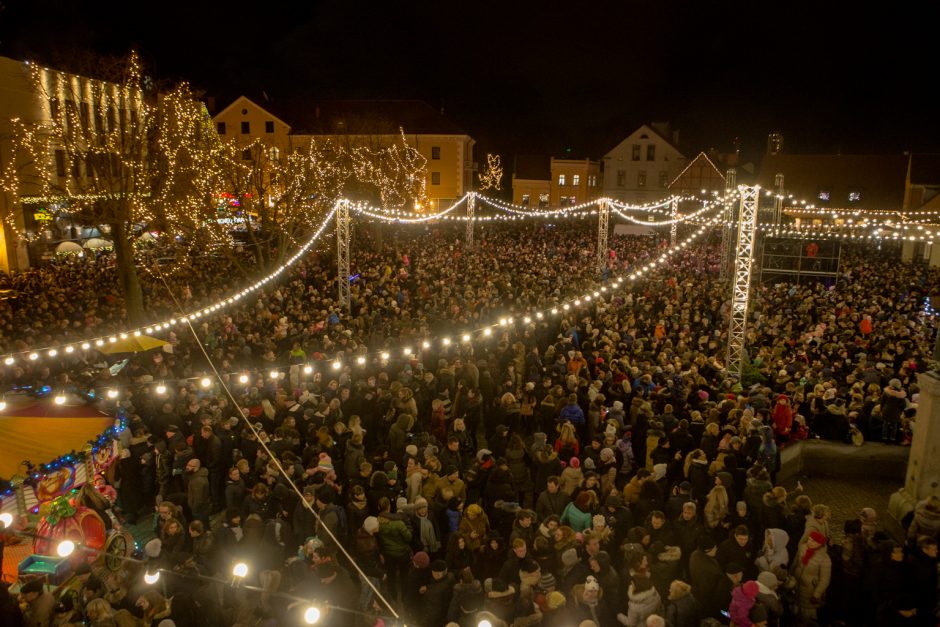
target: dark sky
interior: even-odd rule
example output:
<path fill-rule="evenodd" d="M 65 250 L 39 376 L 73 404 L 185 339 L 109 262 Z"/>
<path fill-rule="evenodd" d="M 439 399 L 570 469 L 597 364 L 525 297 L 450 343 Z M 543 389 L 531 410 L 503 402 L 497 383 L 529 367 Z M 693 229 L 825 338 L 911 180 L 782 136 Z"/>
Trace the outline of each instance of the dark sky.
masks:
<path fill-rule="evenodd" d="M 560 152 L 570 147 L 574 156 L 600 157 L 642 122 L 667 119 L 680 129 L 681 147 L 687 154 L 714 146 L 727 151 L 739 137 L 748 158 L 760 155 L 770 130 L 784 131 L 787 152 L 857 152 L 940 151 L 940 109 L 934 101 L 940 56 L 937 50 L 938 2 L 876 4 L 877 11 L 859 3 L 679 2 L 470 2 L 266 1 L 240 8 L 233 3 L 53 2 L 46 0 L 0 0 L 0 55 L 51 60 L 81 48 L 114 55 L 136 48 L 155 77 L 184 79 L 221 99 L 264 91 L 272 98 L 419 98 L 439 107 L 477 139 L 482 149 L 511 153 Z"/>

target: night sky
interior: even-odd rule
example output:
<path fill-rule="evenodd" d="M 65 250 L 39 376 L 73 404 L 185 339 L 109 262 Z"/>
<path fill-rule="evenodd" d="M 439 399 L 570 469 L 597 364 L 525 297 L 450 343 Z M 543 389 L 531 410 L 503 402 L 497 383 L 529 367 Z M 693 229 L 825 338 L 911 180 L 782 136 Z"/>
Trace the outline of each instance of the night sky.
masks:
<path fill-rule="evenodd" d="M 139 50 L 151 74 L 164 79 L 185 79 L 222 103 L 242 93 L 273 98 L 418 98 L 440 107 L 478 141 L 480 152 L 569 154 L 599 158 L 642 122 L 669 120 L 680 130 L 680 146 L 687 155 L 712 147 L 728 151 L 738 137 L 746 158 L 758 158 L 772 129 L 784 132 L 787 152 L 895 153 L 904 150 L 940 152 L 940 109 L 934 99 L 940 57 L 935 35 L 940 10 L 937 3 L 878 4 L 876 10 L 857 3 L 671 2 L 432 2 L 268 1 L 247 6 L 225 3 L 72 2 L 0 0 L 0 55 L 54 62 L 80 49 L 113 55 Z"/>

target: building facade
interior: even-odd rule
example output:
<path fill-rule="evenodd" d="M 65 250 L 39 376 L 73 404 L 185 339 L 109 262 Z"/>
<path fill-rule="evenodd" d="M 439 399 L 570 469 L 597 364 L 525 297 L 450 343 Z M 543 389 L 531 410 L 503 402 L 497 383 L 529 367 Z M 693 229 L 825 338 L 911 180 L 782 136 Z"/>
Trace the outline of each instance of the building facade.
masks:
<path fill-rule="evenodd" d="M 405 141 L 425 158 L 427 171 L 426 190 L 430 212 L 445 208 L 471 190 L 476 164 L 473 159 L 474 140 L 432 107 L 420 101 L 311 101 L 276 104 L 268 103 L 260 104 L 243 95 L 213 116 L 218 131 L 224 139 L 246 146 L 257 140 L 277 152 L 272 156 L 282 157 L 297 149 L 313 142 L 329 140 L 353 147 L 362 146 L 382 147 L 398 142 L 404 132 Z"/>
<path fill-rule="evenodd" d="M 134 127 L 143 94 L 125 89 L 120 85 L 0 56 L 0 170 L 8 174 L 15 169 L 15 180 L 7 178 L 8 185 L 16 185 L 16 194 L 10 189 L 0 189 L 0 269 L 7 271 L 21 270 L 48 261 L 58 254 L 106 245 L 107 232 L 100 231 L 98 225 L 79 224 L 70 214 L 66 196 L 72 197 L 94 187 L 89 183 L 92 167 L 78 155 L 93 145 L 102 145 L 104 135 Z M 67 135 L 67 139 L 47 155 L 40 155 L 41 161 L 15 162 L 23 156 L 14 156 L 14 119 L 37 133 L 47 133 L 54 125 Z"/>
<path fill-rule="evenodd" d="M 643 204 L 663 199 L 670 194 L 669 186 L 686 166 L 686 159 L 675 145 L 678 135 L 665 124 L 642 125 L 603 157 L 603 195 L 630 204 Z"/>
<path fill-rule="evenodd" d="M 603 196 L 602 191 L 600 163 L 589 159 L 576 160 L 550 158 L 550 205 L 554 207 L 572 205 L 576 205 Z"/>
<path fill-rule="evenodd" d="M 720 194 L 724 192 L 725 186 L 725 177 L 714 163 L 704 152 L 700 152 L 682 171 L 675 179 L 671 181 L 668 187 L 670 194 L 681 195 L 698 195 L 703 194 L 710 195 L 714 192 Z"/>

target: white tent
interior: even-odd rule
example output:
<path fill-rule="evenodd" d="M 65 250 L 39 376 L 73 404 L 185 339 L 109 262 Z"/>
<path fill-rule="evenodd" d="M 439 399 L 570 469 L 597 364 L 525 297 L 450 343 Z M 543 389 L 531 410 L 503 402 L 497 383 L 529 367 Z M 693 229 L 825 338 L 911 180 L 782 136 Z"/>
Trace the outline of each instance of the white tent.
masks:
<path fill-rule="evenodd" d="M 655 231 L 650 227 L 634 224 L 616 224 L 614 227 L 613 234 L 616 235 L 641 236 L 650 236 L 655 234 Z"/>
<path fill-rule="evenodd" d="M 91 238 L 84 243 L 84 247 L 89 249 L 106 248 L 110 248 L 114 245 L 110 241 L 100 238 Z"/>
<path fill-rule="evenodd" d="M 79 244 L 69 241 L 65 241 L 67 242 L 62 242 L 56 246 L 55 253 L 70 253 L 81 252 L 82 248 Z"/>

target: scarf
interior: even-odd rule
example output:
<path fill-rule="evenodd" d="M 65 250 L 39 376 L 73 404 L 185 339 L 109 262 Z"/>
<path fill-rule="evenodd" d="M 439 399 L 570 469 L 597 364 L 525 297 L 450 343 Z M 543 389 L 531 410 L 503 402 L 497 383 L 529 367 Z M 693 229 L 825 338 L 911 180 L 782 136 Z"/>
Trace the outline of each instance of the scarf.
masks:
<path fill-rule="evenodd" d="M 820 548 L 824 548 L 826 544 L 826 538 L 819 531 L 815 531 L 809 534 L 810 539 L 819 544 L 817 547 L 813 547 L 807 546 L 807 547 L 801 559 L 802 566 L 806 566 L 813 556 Z"/>

